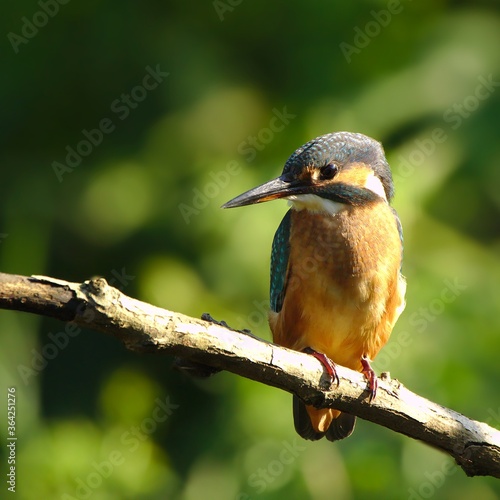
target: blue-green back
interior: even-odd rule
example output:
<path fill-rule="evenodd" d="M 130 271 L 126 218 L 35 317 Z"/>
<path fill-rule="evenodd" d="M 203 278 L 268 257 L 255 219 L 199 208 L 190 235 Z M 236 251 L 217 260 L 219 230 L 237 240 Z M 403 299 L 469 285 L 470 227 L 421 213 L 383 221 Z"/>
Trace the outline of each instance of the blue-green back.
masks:
<path fill-rule="evenodd" d="M 270 296 L 270 306 L 273 312 L 279 312 L 283 305 L 284 296 L 286 284 L 286 278 L 290 249 L 290 242 L 291 210 L 289 210 L 282 220 L 276 232 L 273 240 L 271 258 Z"/>

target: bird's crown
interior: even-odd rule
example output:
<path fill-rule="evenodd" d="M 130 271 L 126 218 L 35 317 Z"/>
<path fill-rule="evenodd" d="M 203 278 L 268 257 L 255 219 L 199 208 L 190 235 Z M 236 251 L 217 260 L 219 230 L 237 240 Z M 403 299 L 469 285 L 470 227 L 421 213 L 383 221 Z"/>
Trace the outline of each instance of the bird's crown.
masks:
<path fill-rule="evenodd" d="M 360 133 L 342 132 L 335 132 L 315 138 L 297 149 L 288 159 L 285 164 L 282 175 L 291 178 L 299 178 L 306 172 L 312 173 L 316 169 L 317 174 L 327 179 L 335 174 L 336 170 L 340 170 L 354 164 L 363 164 L 373 170 L 375 176 L 379 178 L 382 184 L 388 201 L 392 199 L 394 191 L 391 171 L 386 159 L 382 145 L 377 141 Z"/>

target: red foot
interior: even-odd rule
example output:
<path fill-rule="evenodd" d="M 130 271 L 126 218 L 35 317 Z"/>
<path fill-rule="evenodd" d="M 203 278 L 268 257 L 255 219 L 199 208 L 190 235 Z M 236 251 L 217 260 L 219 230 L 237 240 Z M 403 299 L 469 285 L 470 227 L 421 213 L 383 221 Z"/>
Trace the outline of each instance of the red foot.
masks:
<path fill-rule="evenodd" d="M 363 355 L 361 358 L 361 363 L 363 368 L 362 372 L 365 376 L 368 382 L 369 396 L 369 402 L 371 402 L 375 399 L 378 386 L 378 380 L 376 375 L 370 364 L 369 360 L 367 356 Z"/>
<path fill-rule="evenodd" d="M 309 347 L 307 347 L 302 351 L 312 355 L 322 363 L 330 377 L 330 385 L 335 381 L 338 387 L 340 382 L 337 372 L 335 364 L 324 354 L 320 353 Z"/>

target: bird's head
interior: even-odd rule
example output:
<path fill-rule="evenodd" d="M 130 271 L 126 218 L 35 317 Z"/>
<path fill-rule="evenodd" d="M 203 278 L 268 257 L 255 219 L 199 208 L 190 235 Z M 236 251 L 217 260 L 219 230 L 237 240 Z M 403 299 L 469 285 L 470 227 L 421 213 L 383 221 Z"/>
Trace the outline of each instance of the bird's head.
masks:
<path fill-rule="evenodd" d="M 306 209 L 315 212 L 337 213 L 344 205 L 358 206 L 379 201 L 390 201 L 393 195 L 393 184 L 391 172 L 380 143 L 362 134 L 345 132 L 337 132 L 318 137 L 297 149 L 286 162 L 282 173 L 279 177 L 250 190 L 225 203 L 222 208 L 233 208 L 283 198 L 288 199 L 296 210 Z"/>

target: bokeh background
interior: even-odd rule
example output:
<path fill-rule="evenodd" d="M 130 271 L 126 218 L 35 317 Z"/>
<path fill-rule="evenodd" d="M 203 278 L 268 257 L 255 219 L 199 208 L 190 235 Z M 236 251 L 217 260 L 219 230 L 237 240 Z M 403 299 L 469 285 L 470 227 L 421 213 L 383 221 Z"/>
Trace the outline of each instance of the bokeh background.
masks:
<path fill-rule="evenodd" d="M 2 272 L 47 275 L 78 282 L 98 274 L 134 297 L 196 317 L 205 312 L 268 339 L 266 318 L 270 245 L 275 230 L 287 207 L 284 201 L 223 212 L 220 205 L 239 193 L 278 174 L 292 150 L 315 136 L 338 130 L 360 131 L 383 142 L 394 173 L 397 207 L 405 230 L 404 272 L 408 281 L 407 308 L 375 365 L 421 395 L 498 428 L 500 424 L 499 353 L 500 257 L 500 8 L 496 0 L 322 2 L 243 0 L 177 2 L 161 1 L 20 1 L 5 1 L 0 22 L 2 37 L 0 95 L 1 104 L 0 263 Z M 224 372 L 201 382 L 173 370 L 171 357 L 132 354 L 111 337 L 25 314 L 0 311 L 1 438 L 5 444 L 7 386 L 17 388 L 17 496 L 23 499 L 341 499 L 500 498 L 500 483 L 492 478 L 467 478 L 448 457 L 420 443 L 361 420 L 351 438 L 337 444 L 301 441 L 293 432 L 290 395 Z M 0 446 L 4 479 L 6 446 Z"/>

